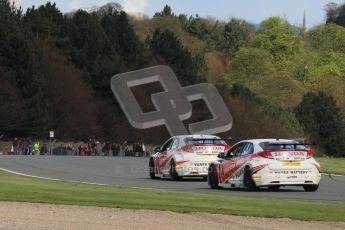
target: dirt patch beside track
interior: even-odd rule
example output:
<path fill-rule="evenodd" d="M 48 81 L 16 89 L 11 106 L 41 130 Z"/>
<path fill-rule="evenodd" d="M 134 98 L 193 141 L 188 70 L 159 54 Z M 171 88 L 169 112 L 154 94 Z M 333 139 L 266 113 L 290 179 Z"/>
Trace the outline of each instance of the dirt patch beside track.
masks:
<path fill-rule="evenodd" d="M 174 230 L 182 228 L 203 230 L 216 229 L 289 229 L 293 230 L 298 229 L 328 229 L 332 230 L 341 229 L 345 229 L 345 223 L 335 222 L 316 222 L 298 221 L 287 219 L 272 219 L 266 218 L 244 217 L 213 214 L 194 213 L 190 214 L 184 214 L 165 211 L 138 210 L 116 209 L 111 208 L 89 207 L 42 204 L 0 202 L 0 229 L 16 229 L 20 230 L 45 229 L 141 229 L 170 229 Z"/>

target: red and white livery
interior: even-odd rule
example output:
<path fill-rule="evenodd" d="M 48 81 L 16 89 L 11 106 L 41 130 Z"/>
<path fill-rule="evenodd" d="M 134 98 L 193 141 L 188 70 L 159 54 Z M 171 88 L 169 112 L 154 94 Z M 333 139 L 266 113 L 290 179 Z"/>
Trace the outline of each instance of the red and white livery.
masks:
<path fill-rule="evenodd" d="M 252 140 L 245 140 L 237 143 L 228 151 L 219 155 L 217 160 L 210 164 L 208 175 L 208 183 L 210 187 L 215 189 L 220 187 L 227 188 L 241 187 L 250 190 L 254 190 L 260 187 L 267 187 L 273 190 L 278 189 L 282 186 L 303 186 L 305 191 L 317 191 L 321 177 L 320 170 L 320 165 L 313 157 L 313 152 L 305 145 L 294 140 L 280 139 L 254 139 Z"/>
<path fill-rule="evenodd" d="M 203 177 L 206 181 L 207 177 L 209 164 L 213 161 L 216 160 L 218 155 L 223 152 L 228 151 L 230 148 L 226 141 L 216 136 L 210 135 L 185 135 L 181 136 L 175 136 L 166 141 L 162 146 L 155 149 L 155 154 L 151 156 L 149 161 L 150 175 L 151 179 L 158 178 L 170 178 L 173 180 L 177 180 L 183 177 Z"/>

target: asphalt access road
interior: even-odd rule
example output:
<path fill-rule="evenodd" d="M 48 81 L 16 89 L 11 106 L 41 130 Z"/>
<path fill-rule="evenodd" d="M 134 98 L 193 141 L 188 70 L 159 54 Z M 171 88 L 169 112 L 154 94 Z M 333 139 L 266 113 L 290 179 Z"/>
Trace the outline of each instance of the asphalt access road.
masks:
<path fill-rule="evenodd" d="M 341 177 L 329 175 L 323 175 L 318 191 L 314 192 L 304 192 L 302 187 L 284 187 L 277 191 L 270 191 L 263 189 L 257 192 L 247 192 L 240 189 L 231 189 L 213 190 L 208 187 L 207 182 L 197 179 L 188 179 L 181 181 L 172 181 L 165 179 L 151 180 L 148 175 L 148 164 L 149 158 L 119 157 L 85 157 L 63 156 L 0 156 L 0 168 L 34 176 L 74 181 L 104 184 L 127 187 L 149 188 L 169 190 L 203 192 L 243 196 L 295 199 L 331 201 L 345 201 L 345 177 Z"/>

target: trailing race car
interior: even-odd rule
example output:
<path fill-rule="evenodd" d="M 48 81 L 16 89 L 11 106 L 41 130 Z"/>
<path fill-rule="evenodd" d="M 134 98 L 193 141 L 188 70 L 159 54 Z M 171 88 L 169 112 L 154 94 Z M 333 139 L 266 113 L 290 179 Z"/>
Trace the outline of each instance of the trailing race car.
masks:
<path fill-rule="evenodd" d="M 150 176 L 153 179 L 158 177 L 163 178 L 170 178 L 173 180 L 177 180 L 183 177 L 203 177 L 206 181 L 209 164 L 213 161 L 217 159 L 218 154 L 231 149 L 224 139 L 220 139 L 219 137 L 210 135 L 185 135 L 183 136 L 176 136 L 171 138 L 162 145 L 162 146 L 155 149 L 155 154 L 151 156 L 150 160 L 149 160 Z"/>
<path fill-rule="evenodd" d="M 254 190 L 260 187 L 267 187 L 272 190 L 278 189 L 282 186 L 303 186 L 305 191 L 317 191 L 321 177 L 320 172 L 320 165 L 313 157 L 313 151 L 309 149 L 306 145 L 293 140 L 281 139 L 255 139 L 253 140 L 245 140 L 237 143 L 227 152 L 219 154 L 218 159 L 210 164 L 208 175 L 208 183 L 211 188 L 215 189 L 221 187 L 225 188 L 242 187 L 250 191 Z"/>

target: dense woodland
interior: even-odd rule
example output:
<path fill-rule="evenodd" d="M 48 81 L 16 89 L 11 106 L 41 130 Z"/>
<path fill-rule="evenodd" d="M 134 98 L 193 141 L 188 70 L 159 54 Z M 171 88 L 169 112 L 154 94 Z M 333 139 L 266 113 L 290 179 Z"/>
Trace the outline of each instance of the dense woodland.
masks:
<path fill-rule="evenodd" d="M 202 18 L 198 16 L 178 15 L 168 6 L 150 18 L 135 18 L 120 10 L 112 10 L 90 13 L 81 10 L 65 16 L 53 2 L 24 11 L 20 9 L 12 10 L 7 0 L 0 0 L 0 134 L 7 137 L 26 136 L 46 138 L 49 130 L 55 130 L 58 140 L 85 140 L 92 138 L 121 142 L 138 140 L 153 143 L 159 143 L 169 136 L 164 126 L 145 130 L 136 130 L 130 126 L 110 90 L 110 78 L 116 74 L 159 64 L 170 65 L 174 70 L 183 86 L 207 81 L 216 84 L 233 116 L 234 125 L 231 131 L 219 135 L 226 137 L 231 136 L 235 139 L 272 137 L 289 138 L 304 138 L 317 145 L 319 152 L 334 156 L 345 156 L 345 136 L 343 115 L 345 111 L 345 5 L 328 4 L 325 11 L 326 19 L 325 23 L 306 30 L 302 25 L 292 25 L 284 19 L 272 16 L 263 21 L 258 29 L 244 20 L 234 18 L 226 22 L 211 18 Z M 133 91 L 144 111 L 152 110 L 149 94 L 162 90 L 160 85 L 152 84 L 148 87 L 136 87 Z M 193 103 L 193 116 L 185 124 L 210 117 L 204 103 Z"/>

